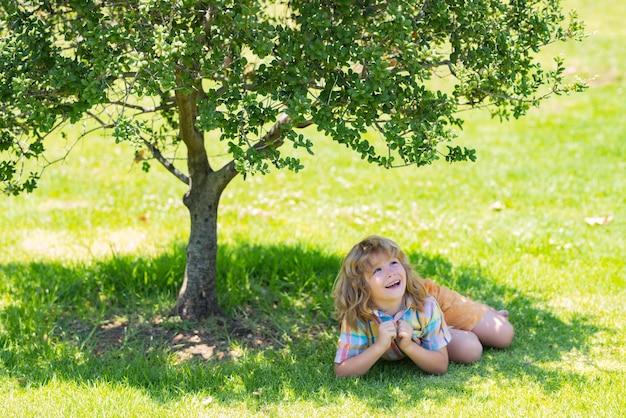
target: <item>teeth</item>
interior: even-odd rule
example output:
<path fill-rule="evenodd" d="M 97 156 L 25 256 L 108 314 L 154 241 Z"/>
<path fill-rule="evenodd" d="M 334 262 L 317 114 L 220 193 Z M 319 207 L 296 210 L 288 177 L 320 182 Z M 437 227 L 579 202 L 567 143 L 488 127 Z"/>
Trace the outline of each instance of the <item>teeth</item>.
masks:
<path fill-rule="evenodd" d="M 386 288 L 389 288 L 396 285 L 400 283 L 400 281 L 398 280 L 396 281 L 395 281 L 386 286 Z"/>

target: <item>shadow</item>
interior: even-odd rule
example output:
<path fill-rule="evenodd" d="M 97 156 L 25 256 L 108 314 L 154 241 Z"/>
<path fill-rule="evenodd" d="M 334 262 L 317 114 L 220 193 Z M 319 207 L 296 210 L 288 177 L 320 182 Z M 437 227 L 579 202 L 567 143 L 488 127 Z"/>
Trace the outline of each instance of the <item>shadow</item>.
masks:
<path fill-rule="evenodd" d="M 356 379 L 335 379 L 332 369 L 338 327 L 332 316 L 333 304 L 329 294 L 341 261 L 339 257 L 297 246 L 256 246 L 244 243 L 220 246 L 218 257 L 219 296 L 227 316 L 194 323 L 167 317 L 184 271 L 184 245 L 174 245 L 171 251 L 150 259 L 122 256 L 77 266 L 52 263 L 8 264 L 0 266 L 0 286 L 12 302 L 0 305 L 0 371 L 31 387 L 43 386 L 53 378 L 87 384 L 96 380 L 139 388 L 158 402 L 177 401 L 182 394 L 211 394 L 214 402 L 226 405 L 247 402 L 262 404 L 301 400 L 324 406 L 338 397 L 352 396 L 368 406 L 393 412 L 397 403 L 425 399 L 443 403 L 453 397 L 474 395 L 472 381 L 496 377 L 503 385 L 534 381 L 548 392 L 558 391 L 562 382 L 575 380 L 585 384 L 586 377 L 573 371 L 556 370 L 541 365 L 559 361 L 573 352 L 587 354 L 591 339 L 601 329 L 580 315 L 564 320 L 549 310 L 544 300 L 496 282 L 478 269 L 455 266 L 440 256 L 408 254 L 420 274 L 497 308 L 508 308 L 517 334 L 509 350 L 486 350 L 481 361 L 470 366 L 452 365 L 444 377 L 421 374 L 410 362 L 378 362 L 366 376 Z"/>

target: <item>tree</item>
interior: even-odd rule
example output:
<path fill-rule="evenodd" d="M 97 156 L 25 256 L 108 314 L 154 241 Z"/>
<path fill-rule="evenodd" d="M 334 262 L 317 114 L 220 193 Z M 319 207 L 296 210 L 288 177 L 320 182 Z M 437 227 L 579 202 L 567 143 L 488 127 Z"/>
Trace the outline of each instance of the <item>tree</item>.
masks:
<path fill-rule="evenodd" d="M 422 166 L 442 157 L 451 162 L 475 158 L 474 150 L 448 145 L 462 127 L 461 110 L 483 106 L 499 119 L 517 118 L 549 96 L 583 89 L 582 83 L 565 84 L 563 60 L 557 58 L 547 67 L 536 54 L 552 42 L 582 38 L 582 25 L 573 13 L 566 19 L 557 0 L 204 0 L 4 0 L 0 8 L 0 174 L 4 192 L 10 195 L 34 191 L 43 171 L 52 163 L 46 159 L 46 142 L 52 134 L 71 135 L 74 124 L 89 120 L 89 128 L 108 128 L 116 142 L 130 142 L 147 172 L 150 161 L 156 161 L 189 186 L 183 200 L 190 213 L 191 225 L 184 278 L 174 311 L 183 317 L 197 319 L 220 313 L 216 292 L 217 217 L 220 194 L 235 176 L 270 172 L 270 168 L 301 170 L 301 161 L 288 155 L 286 143 L 313 153 L 313 144 L 304 128 L 312 125 L 335 141 L 346 145 L 367 161 L 387 168 L 408 165 Z M 218 168 L 207 152 L 207 141 L 220 141 L 233 159 Z M 372 144 L 361 135 L 369 129 L 379 130 L 384 142 Z M 186 159 L 186 171 L 175 165 Z M 88 137 L 88 128 L 77 139 Z"/>

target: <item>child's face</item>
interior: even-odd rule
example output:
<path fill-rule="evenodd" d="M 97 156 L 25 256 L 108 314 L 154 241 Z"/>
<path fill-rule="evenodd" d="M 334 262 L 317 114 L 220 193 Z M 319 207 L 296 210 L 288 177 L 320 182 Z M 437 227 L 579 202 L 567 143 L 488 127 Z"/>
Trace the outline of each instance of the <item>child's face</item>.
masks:
<path fill-rule="evenodd" d="M 401 303 L 406 289 L 406 273 L 403 266 L 396 257 L 391 257 L 382 253 L 370 255 L 370 261 L 372 265 L 371 271 L 365 272 L 365 278 L 369 286 L 372 302 L 380 309 L 394 308 Z"/>

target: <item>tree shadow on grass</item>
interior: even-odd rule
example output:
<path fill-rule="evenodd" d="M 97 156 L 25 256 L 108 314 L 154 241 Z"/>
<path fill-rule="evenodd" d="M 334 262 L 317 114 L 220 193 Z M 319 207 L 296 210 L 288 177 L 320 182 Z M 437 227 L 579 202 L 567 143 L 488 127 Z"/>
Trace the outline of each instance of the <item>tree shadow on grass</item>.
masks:
<path fill-rule="evenodd" d="M 0 372 L 36 388 L 54 378 L 83 383 L 98 381 L 132 386 L 149 393 L 156 402 L 175 401 L 182 393 L 211 394 L 213 402 L 225 405 L 248 404 L 256 406 L 301 400 L 324 406 L 349 393 L 370 407 L 393 411 L 400 402 L 428 399 L 443 403 L 452 397 L 479 396 L 470 382 L 492 377 L 511 384 L 532 381 L 552 393 L 565 382 L 587 380 L 582 374 L 542 367 L 544 363 L 558 362 L 574 351 L 586 355 L 591 338 L 601 329 L 580 315 L 563 320 L 546 308 L 545 302 L 514 288 L 496 283 L 480 270 L 455 266 L 442 257 L 409 253 L 420 274 L 495 307 L 509 309 L 517 336 L 509 350 L 486 350 L 481 362 L 470 366 L 452 365 L 445 376 L 428 376 L 418 371 L 410 362 L 379 362 L 366 376 L 356 379 L 336 379 L 331 371 L 338 328 L 332 317 L 331 288 L 341 260 L 336 256 L 296 246 L 256 246 L 242 243 L 220 246 L 218 266 L 220 300 L 228 315 L 194 324 L 166 316 L 174 300 L 184 268 L 184 245 L 175 246 L 171 252 L 149 259 L 120 256 L 86 265 L 64 265 L 57 263 L 8 264 L 0 266 L 0 285 L 13 301 L 0 307 Z"/>

